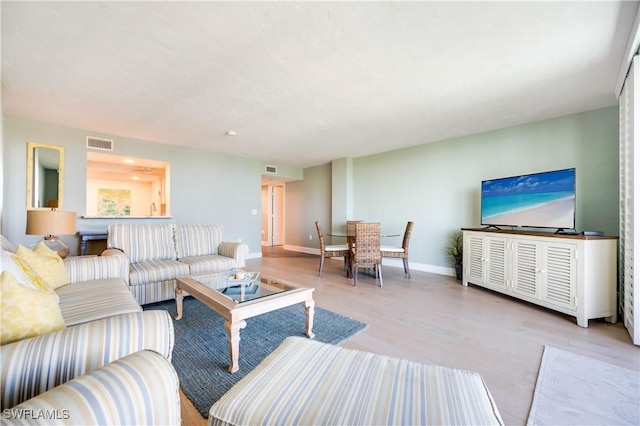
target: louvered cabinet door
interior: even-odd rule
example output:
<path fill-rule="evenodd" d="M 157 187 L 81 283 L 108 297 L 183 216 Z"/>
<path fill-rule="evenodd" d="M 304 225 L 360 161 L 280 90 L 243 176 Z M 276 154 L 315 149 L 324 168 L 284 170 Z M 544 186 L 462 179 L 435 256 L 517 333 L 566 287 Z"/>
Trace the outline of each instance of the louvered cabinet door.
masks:
<path fill-rule="evenodd" d="M 485 257 L 486 261 L 485 282 L 488 287 L 498 289 L 506 292 L 507 288 L 508 255 L 507 244 L 508 240 L 506 238 L 492 237 L 487 237 L 485 240 Z"/>
<path fill-rule="evenodd" d="M 511 290 L 515 293 L 527 297 L 538 299 L 540 298 L 540 282 L 542 277 L 541 256 L 541 244 L 533 240 L 521 240 L 515 239 L 513 242 L 513 276 Z"/>
<path fill-rule="evenodd" d="M 576 278 L 576 245 L 571 244 L 551 243 L 547 243 L 543 245 L 544 251 L 542 267 L 543 282 L 541 299 L 546 302 L 560 307 L 574 311 L 576 310 L 576 289 L 577 285 Z"/>
<path fill-rule="evenodd" d="M 480 284 L 484 282 L 485 259 L 484 248 L 484 237 L 474 234 L 469 234 L 464 237 L 463 256 L 463 273 L 464 271 L 463 283 L 465 286 L 469 282 L 476 284 Z"/>

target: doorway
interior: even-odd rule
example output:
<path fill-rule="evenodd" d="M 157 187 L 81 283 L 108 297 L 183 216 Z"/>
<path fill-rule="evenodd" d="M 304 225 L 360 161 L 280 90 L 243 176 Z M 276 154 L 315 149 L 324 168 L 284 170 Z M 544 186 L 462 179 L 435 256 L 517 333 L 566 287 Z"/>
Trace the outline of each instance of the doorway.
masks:
<path fill-rule="evenodd" d="M 284 185 L 262 185 L 262 246 L 275 246 L 284 245 Z"/>

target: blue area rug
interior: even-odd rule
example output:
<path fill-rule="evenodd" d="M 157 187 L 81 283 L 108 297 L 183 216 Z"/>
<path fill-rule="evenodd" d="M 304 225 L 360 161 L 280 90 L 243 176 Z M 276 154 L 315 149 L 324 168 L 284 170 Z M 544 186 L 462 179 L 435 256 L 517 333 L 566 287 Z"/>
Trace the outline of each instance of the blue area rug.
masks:
<path fill-rule="evenodd" d="M 253 369 L 288 336 L 305 336 L 305 311 L 302 303 L 247 319 L 247 326 L 240 331 L 239 371 L 232 374 L 227 371 L 230 362 L 227 335 L 223 325 L 224 319 L 198 300 L 186 296 L 183 307 L 183 319 L 174 322 L 175 332 L 175 345 L 172 358 L 172 362 L 178 374 L 182 390 L 204 417 L 208 417 L 208 412 L 212 404 L 216 401 L 232 386 Z M 338 344 L 366 328 L 366 324 L 315 306 L 313 332 L 317 341 L 333 344 Z M 167 310 L 174 319 L 176 314 L 175 300 L 145 305 L 144 310 Z"/>

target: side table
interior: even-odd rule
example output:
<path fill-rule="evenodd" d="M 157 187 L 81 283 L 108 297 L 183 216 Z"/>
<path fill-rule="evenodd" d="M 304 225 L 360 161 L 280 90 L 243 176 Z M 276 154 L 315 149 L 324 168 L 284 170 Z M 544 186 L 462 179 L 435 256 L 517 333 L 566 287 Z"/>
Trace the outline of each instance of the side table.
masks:
<path fill-rule="evenodd" d="M 79 231 L 78 234 L 81 239 L 81 255 L 85 255 L 87 247 L 87 242 L 94 240 L 107 240 L 108 235 L 106 232 L 86 231 Z"/>

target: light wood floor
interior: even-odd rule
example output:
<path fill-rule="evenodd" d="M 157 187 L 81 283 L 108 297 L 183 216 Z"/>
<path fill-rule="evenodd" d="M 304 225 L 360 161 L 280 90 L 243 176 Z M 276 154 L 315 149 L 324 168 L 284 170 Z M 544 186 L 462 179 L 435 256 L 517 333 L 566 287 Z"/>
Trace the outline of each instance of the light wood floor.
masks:
<path fill-rule="evenodd" d="M 373 352 L 420 362 L 476 371 L 483 376 L 506 424 L 521 425 L 526 423 L 544 346 L 549 345 L 640 372 L 640 348 L 633 345 L 626 330 L 620 323 L 610 324 L 602 320 L 591 320 L 588 329 L 578 327 L 573 318 L 474 286 L 466 288 L 453 278 L 424 272 L 412 272 L 412 280 L 405 279 L 401 268 L 383 267 L 384 288 L 380 288 L 372 276 L 361 272 L 356 289 L 342 273 L 342 263 L 337 260 L 326 260 L 322 278 L 316 277 L 320 257 L 276 249 L 264 253 L 263 259 L 250 259 L 246 267 L 316 288 L 313 295 L 317 306 L 363 321 L 369 325 L 365 330 L 343 343 L 343 347 Z M 182 401 L 183 425 L 207 424 L 184 395 Z"/>

